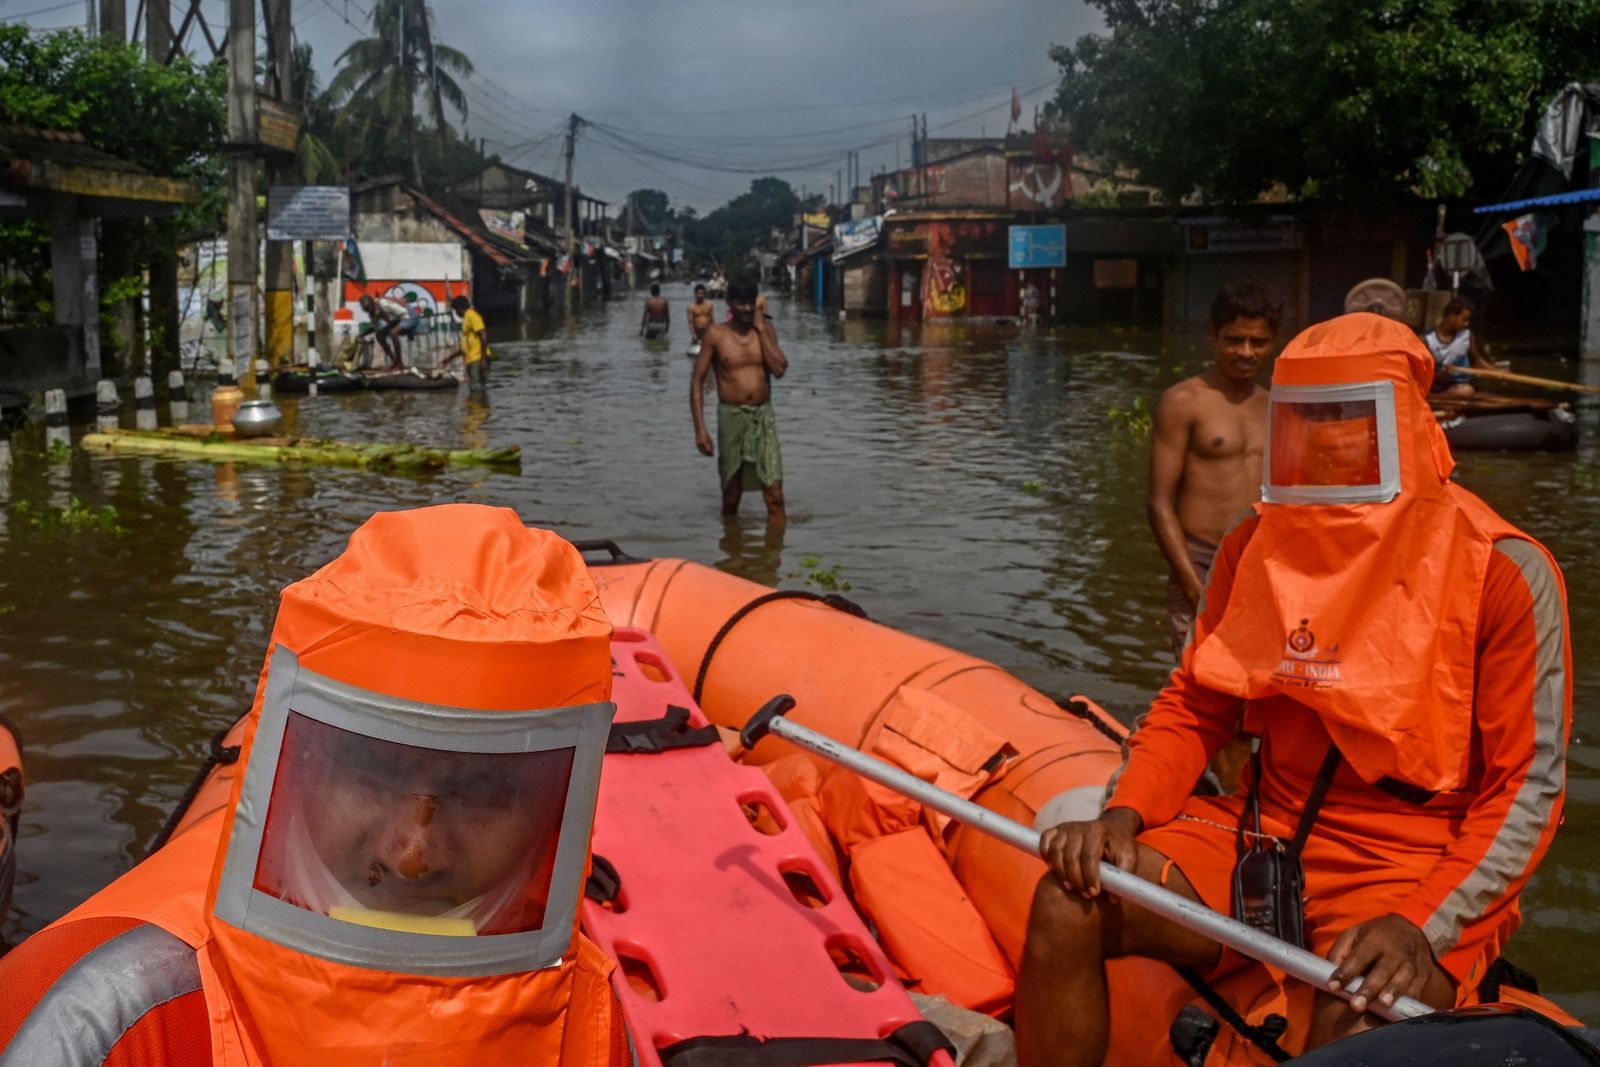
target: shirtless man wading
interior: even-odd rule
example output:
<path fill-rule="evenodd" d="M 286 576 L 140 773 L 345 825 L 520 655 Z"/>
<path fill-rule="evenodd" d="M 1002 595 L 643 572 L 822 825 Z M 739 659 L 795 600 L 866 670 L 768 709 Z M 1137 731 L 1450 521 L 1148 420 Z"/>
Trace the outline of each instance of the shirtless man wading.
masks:
<path fill-rule="evenodd" d="M 1230 525 L 1259 499 L 1265 446 L 1268 392 L 1255 381 L 1276 347 L 1283 306 L 1281 298 L 1266 286 L 1246 282 L 1219 292 L 1212 305 L 1208 333 L 1215 358 L 1214 366 L 1169 388 L 1161 397 L 1154 415 L 1148 497 L 1148 518 L 1159 547 L 1170 565 L 1167 605 L 1171 617 L 1173 652 L 1180 659 L 1216 549 Z"/>
<path fill-rule="evenodd" d="M 789 363 L 770 324 L 756 318 L 757 285 L 751 278 L 739 278 L 728 285 L 727 300 L 732 316 L 731 323 L 708 326 L 692 371 L 690 405 L 698 449 L 706 456 L 717 455 L 722 492 L 722 513 L 725 518 L 736 515 L 744 488 L 761 487 L 770 525 L 786 522 L 782 484 L 781 456 L 771 402 L 771 378 L 784 376 Z M 716 446 L 705 425 L 702 399 L 707 372 L 714 369 L 718 396 Z"/>
<path fill-rule="evenodd" d="M 692 342 L 702 342 L 706 332 L 714 322 L 715 308 L 713 303 L 707 299 L 705 284 L 697 284 L 694 288 L 694 301 L 687 307 L 687 318 Z"/>
<path fill-rule="evenodd" d="M 652 284 L 644 306 L 639 332 L 649 340 L 667 334 L 670 322 L 670 315 L 668 302 L 661 294 L 660 284 Z"/>

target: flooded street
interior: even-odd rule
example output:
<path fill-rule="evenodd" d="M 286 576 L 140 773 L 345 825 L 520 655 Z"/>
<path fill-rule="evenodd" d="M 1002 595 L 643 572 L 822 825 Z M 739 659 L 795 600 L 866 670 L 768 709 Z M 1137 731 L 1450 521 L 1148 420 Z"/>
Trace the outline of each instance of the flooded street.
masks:
<path fill-rule="evenodd" d="M 719 519 L 715 462 L 696 453 L 686 401 L 691 367 L 682 317 L 688 288 L 671 286 L 673 330 L 668 344 L 640 341 L 638 299 L 594 307 L 532 341 L 500 341 L 488 403 L 461 394 L 381 393 L 281 400 L 290 433 L 355 440 L 408 440 L 452 448 L 521 444 L 522 470 L 453 469 L 421 476 L 338 469 L 224 466 L 150 458 L 46 457 L 37 426 L 17 437 L 8 508 L 0 513 L 0 713 L 22 727 L 28 779 L 16 911 L 3 932 L 13 940 L 46 924 L 137 861 L 204 756 L 209 738 L 249 706 L 280 588 L 328 561 L 373 511 L 457 500 L 499 504 L 573 539 L 610 537 L 634 556 L 687 556 L 768 584 L 800 585 L 815 571 L 836 575 L 874 619 L 996 661 L 1047 693 L 1088 693 L 1127 722 L 1142 710 L 1169 670 L 1164 567 L 1144 521 L 1145 438 L 1132 407 L 1201 365 L 1202 355 L 1164 353 L 1157 335 L 1019 335 L 1004 327 L 904 328 L 833 320 L 779 298 L 772 305 L 792 371 L 774 387 L 791 524 L 779 534 L 765 531 L 759 494 L 747 494 L 740 523 Z M 1526 921 L 1507 953 L 1569 1009 L 1600 1022 L 1600 767 L 1600 575 L 1592 568 L 1600 523 L 1600 451 L 1591 415 L 1577 455 L 1459 456 L 1459 480 L 1549 547 L 1566 568 L 1573 623 L 1575 711 L 1566 825 L 1523 903 Z M 114 509 L 122 532 L 49 528 L 35 519 L 72 501 Z"/>

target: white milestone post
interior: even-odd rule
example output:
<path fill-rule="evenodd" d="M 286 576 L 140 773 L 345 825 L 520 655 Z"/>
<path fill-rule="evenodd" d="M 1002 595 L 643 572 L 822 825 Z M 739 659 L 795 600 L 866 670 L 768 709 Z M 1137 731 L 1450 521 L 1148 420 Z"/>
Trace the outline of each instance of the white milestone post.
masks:
<path fill-rule="evenodd" d="M 168 391 L 171 421 L 174 426 L 180 425 L 188 421 L 189 411 L 186 383 L 181 370 L 172 370 L 168 376 Z"/>
<path fill-rule="evenodd" d="M 44 393 L 46 446 L 51 459 L 65 459 L 71 442 L 68 422 L 66 396 L 64 389 L 50 389 Z"/>
<path fill-rule="evenodd" d="M 152 431 L 158 428 L 158 421 L 152 380 L 148 375 L 137 376 L 134 383 L 136 429 L 143 431 Z"/>
<path fill-rule="evenodd" d="M 119 401 L 116 383 L 113 379 L 100 379 L 96 385 L 96 430 L 101 433 L 118 429 L 118 417 Z"/>

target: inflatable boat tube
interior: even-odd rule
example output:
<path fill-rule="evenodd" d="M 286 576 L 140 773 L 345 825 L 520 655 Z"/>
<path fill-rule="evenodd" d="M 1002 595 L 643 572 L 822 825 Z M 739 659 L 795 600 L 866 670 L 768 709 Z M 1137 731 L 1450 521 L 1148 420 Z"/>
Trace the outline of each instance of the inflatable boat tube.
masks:
<path fill-rule="evenodd" d="M 394 372 L 385 374 L 369 373 L 363 376 L 368 388 L 376 390 L 417 391 L 439 391 L 456 390 L 460 384 L 459 380 L 447 374 L 426 375 L 416 372 Z"/>
<path fill-rule="evenodd" d="M 1565 451 L 1575 448 L 1578 440 L 1578 428 L 1575 415 L 1566 408 L 1554 407 L 1549 409 L 1460 415 L 1440 421 L 1446 438 L 1453 451 Z"/>
<path fill-rule="evenodd" d="M 314 372 L 309 368 L 280 369 L 273 377 L 272 384 L 274 392 L 281 395 L 303 395 L 308 393 L 310 383 L 315 380 L 319 394 L 331 394 L 351 392 L 364 388 L 365 383 L 360 376 L 347 375 L 333 368 L 319 368 Z"/>

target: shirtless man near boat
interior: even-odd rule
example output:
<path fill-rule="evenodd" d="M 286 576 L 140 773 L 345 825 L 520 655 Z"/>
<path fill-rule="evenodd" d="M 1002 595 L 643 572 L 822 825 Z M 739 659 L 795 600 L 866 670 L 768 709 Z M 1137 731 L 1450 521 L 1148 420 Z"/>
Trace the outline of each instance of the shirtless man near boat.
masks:
<path fill-rule="evenodd" d="M 732 322 L 708 326 L 692 371 L 690 405 L 698 449 L 705 456 L 717 455 L 722 492 L 722 514 L 726 519 L 736 515 L 744 489 L 760 486 L 766 506 L 769 525 L 786 523 L 780 450 L 771 400 L 771 380 L 785 375 L 789 363 L 769 322 L 756 319 L 757 284 L 750 278 L 739 278 L 729 284 L 727 298 Z M 714 370 L 717 389 L 717 442 L 713 443 L 703 416 L 703 391 L 708 372 Z"/>
<path fill-rule="evenodd" d="M 1166 592 L 1174 657 L 1180 659 L 1211 564 L 1224 532 L 1259 498 L 1265 442 L 1268 392 L 1256 380 L 1276 347 L 1283 307 L 1282 298 L 1264 285 L 1245 283 L 1222 290 L 1213 301 L 1207 330 L 1215 360 L 1212 367 L 1167 389 L 1154 413 L 1147 507 L 1149 523 L 1170 568 Z"/>

